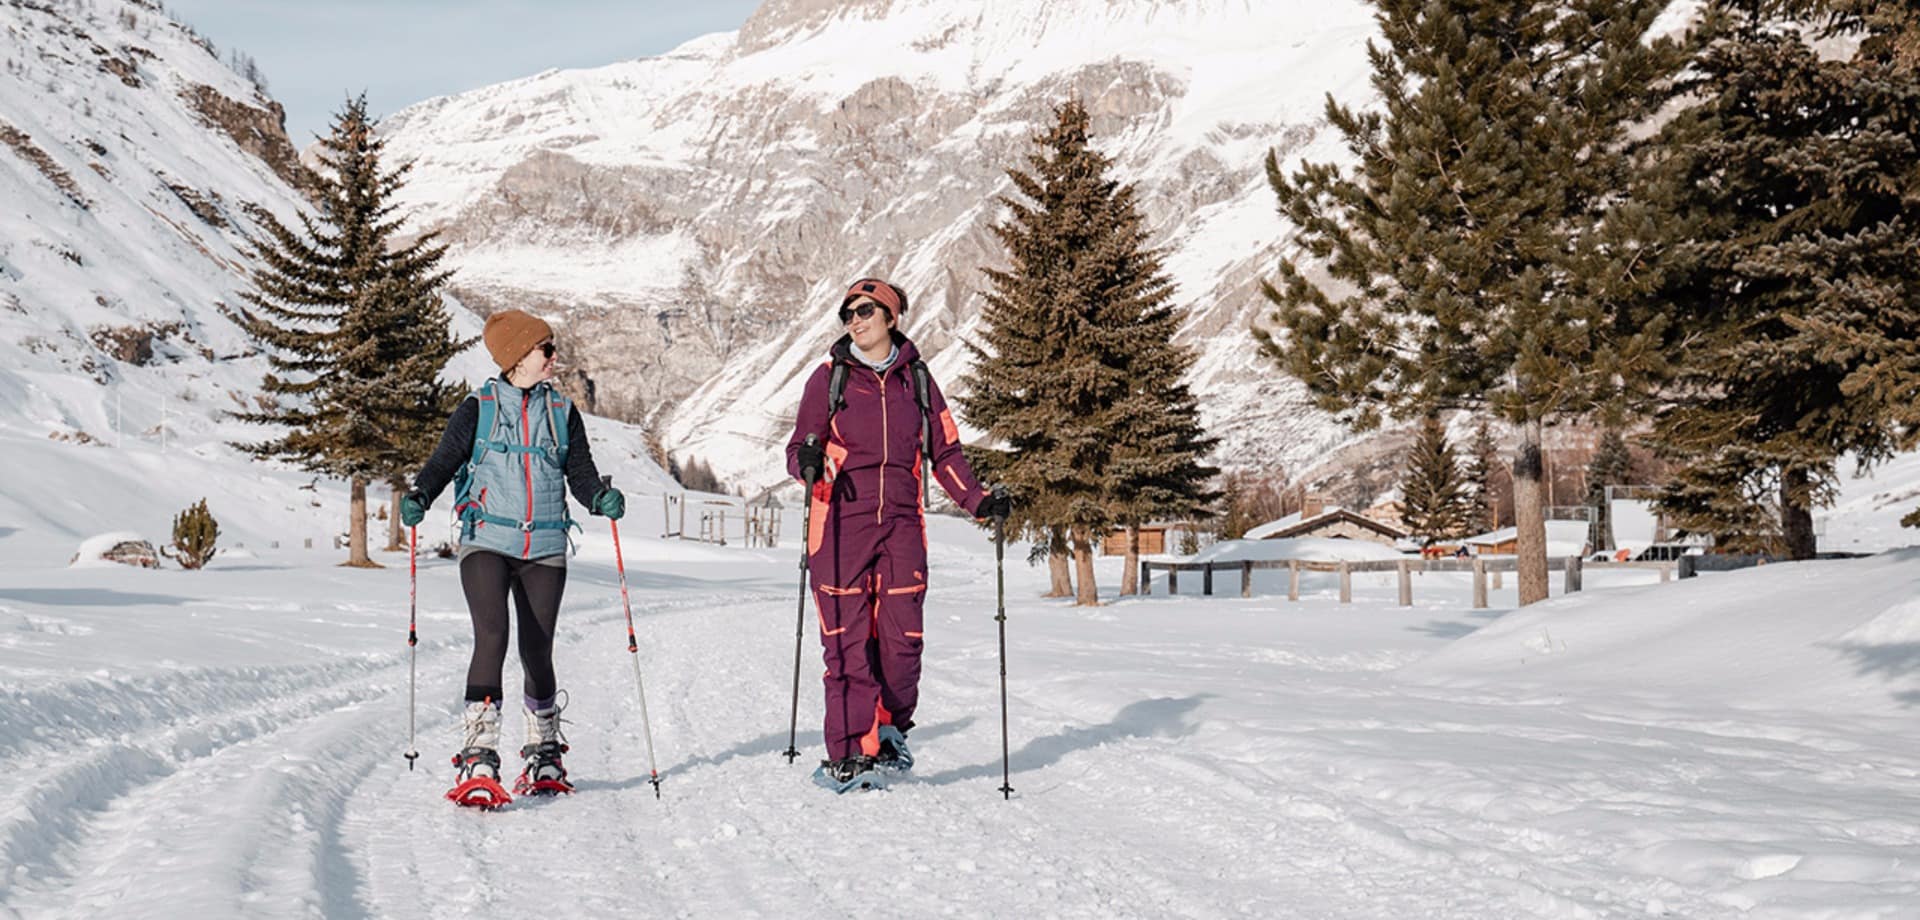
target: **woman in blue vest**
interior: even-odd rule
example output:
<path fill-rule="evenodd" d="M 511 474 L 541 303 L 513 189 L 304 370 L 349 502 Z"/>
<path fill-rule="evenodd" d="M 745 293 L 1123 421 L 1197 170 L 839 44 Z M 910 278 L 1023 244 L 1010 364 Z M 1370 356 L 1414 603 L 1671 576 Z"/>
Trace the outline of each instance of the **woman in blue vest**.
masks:
<path fill-rule="evenodd" d="M 514 791 L 540 793 L 572 791 L 561 763 L 560 697 L 551 656 L 557 616 L 565 584 L 569 528 L 575 527 L 566 506 L 566 489 L 595 514 L 618 520 L 624 513 L 624 495 L 602 482 L 590 451 L 580 413 L 550 382 L 555 363 L 551 329 L 546 322 L 523 311 L 507 310 L 488 317 L 482 339 L 502 372 L 464 400 L 452 415 L 440 441 L 399 506 L 402 522 L 414 527 L 450 481 L 456 485 L 454 510 L 462 523 L 459 569 L 473 624 L 475 643 L 466 681 L 463 749 L 455 756 L 459 782 L 449 796 L 461 801 L 478 786 L 480 798 L 501 793 L 499 746 L 504 663 L 510 630 L 507 601 L 511 593 L 518 619 L 518 649 L 523 671 L 527 742 L 520 752 L 527 763 Z"/>

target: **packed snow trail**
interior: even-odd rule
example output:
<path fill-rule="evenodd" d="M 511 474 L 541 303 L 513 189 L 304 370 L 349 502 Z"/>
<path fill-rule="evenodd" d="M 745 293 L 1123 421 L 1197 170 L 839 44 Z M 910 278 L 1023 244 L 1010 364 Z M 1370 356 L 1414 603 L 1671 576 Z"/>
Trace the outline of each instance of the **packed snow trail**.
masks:
<path fill-rule="evenodd" d="M 991 546 L 966 524 L 937 519 L 917 769 L 885 791 L 835 797 L 807 780 L 819 755 L 818 641 L 807 623 L 798 763 L 784 760 L 795 617 L 791 555 L 632 539 L 627 564 L 663 791 L 656 801 L 649 780 L 615 573 L 592 543 L 575 562 L 556 645 L 576 795 L 519 799 L 499 813 L 459 809 L 444 801 L 469 638 L 452 565 L 437 561 L 421 570 L 420 762 L 406 770 L 405 570 L 368 574 L 262 560 L 264 573 L 92 573 L 96 587 L 74 588 L 69 571 L 0 573 L 0 615 L 30 626 L 9 634 L 0 749 L 25 770 L 0 796 L 0 904 L 21 916 L 451 917 L 532 915 L 726 917 L 948 916 L 1365 918 L 1434 917 L 1900 917 L 1920 895 L 1920 751 L 1897 704 L 1862 682 L 1859 703 L 1833 711 L 1728 705 L 1628 683 L 1604 693 L 1482 677 L 1486 666 L 1460 664 L 1510 639 L 1573 662 L 1603 624 L 1581 610 L 1694 610 L 1721 590 L 1751 604 L 1843 597 L 1855 570 L 1809 567 L 1676 585 L 1599 589 L 1538 615 L 1464 610 L 1466 586 L 1436 579 L 1421 608 L 1393 608 L 1391 581 L 1360 584 L 1360 603 L 1342 608 L 1317 584 L 1304 600 L 1152 597 L 1088 610 L 1036 599 L 1043 572 L 1008 569 L 1013 801 L 1002 801 Z M 56 648 L 105 656 L 97 675 L 58 674 Z M 1867 561 L 1884 595 L 1912 589 L 1898 561 Z M 517 772 L 518 718 L 508 713 L 504 761 Z M 1701 647 L 1704 670 L 1738 676 Z"/>

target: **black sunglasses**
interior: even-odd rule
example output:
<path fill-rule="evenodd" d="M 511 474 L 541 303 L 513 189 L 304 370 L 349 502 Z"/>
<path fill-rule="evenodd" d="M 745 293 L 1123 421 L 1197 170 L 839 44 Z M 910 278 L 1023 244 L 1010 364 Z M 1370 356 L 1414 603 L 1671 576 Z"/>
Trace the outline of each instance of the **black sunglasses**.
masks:
<path fill-rule="evenodd" d="M 556 348 L 553 342 L 544 342 L 538 347 L 545 358 L 552 358 L 556 352 Z"/>
<path fill-rule="evenodd" d="M 862 302 L 858 307 L 849 308 L 844 306 L 839 309 L 838 314 L 840 320 L 843 325 L 850 323 L 855 316 L 862 318 L 870 318 L 876 310 L 885 311 L 890 318 L 892 314 L 884 306 L 872 301 Z"/>

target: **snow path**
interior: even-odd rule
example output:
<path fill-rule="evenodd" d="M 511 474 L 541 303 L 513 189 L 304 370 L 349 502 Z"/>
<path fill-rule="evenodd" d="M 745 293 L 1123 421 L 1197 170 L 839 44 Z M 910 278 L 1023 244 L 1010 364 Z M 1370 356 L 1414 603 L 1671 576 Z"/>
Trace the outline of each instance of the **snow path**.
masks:
<path fill-rule="evenodd" d="M 516 916 L 833 917 L 885 911 L 900 916 L 1381 918 L 1592 917 L 1902 917 L 1920 893 L 1920 751 L 1898 710 L 1876 705 L 1836 713 L 1731 706 L 1634 689 L 1582 696 L 1524 683 L 1465 689 L 1406 679 L 1400 671 L 1502 616 L 1463 609 L 1464 591 L 1421 589 L 1428 607 L 1393 608 L 1390 588 L 1362 585 L 1360 603 L 1344 608 L 1322 591 L 1301 602 L 1154 597 L 1085 611 L 1035 598 L 1040 572 L 1009 569 L 1009 655 L 1013 800 L 1002 801 L 991 552 L 962 527 L 937 544 L 916 774 L 883 793 L 830 797 L 806 781 L 819 752 L 818 651 L 808 610 L 798 764 L 784 761 L 795 611 L 793 561 L 782 554 L 727 549 L 680 557 L 677 545 L 635 540 L 628 567 L 664 794 L 653 797 L 614 572 L 590 551 L 575 564 L 557 644 L 577 795 L 518 802 L 497 814 L 456 809 L 443 800 L 468 640 L 450 565 L 422 571 L 419 766 L 407 771 L 405 634 L 383 601 L 406 576 L 279 568 L 247 596 L 192 599 L 184 591 L 221 575 L 94 575 L 154 588 L 57 595 L 60 573 L 0 577 L 0 612 L 32 627 L 0 644 L 60 635 L 108 649 L 112 607 L 90 620 L 86 602 L 183 603 L 222 625 L 203 634 L 244 645 L 283 628 L 287 648 L 223 667 L 192 658 L 170 670 L 27 679 L 13 666 L 0 698 L 0 753 L 45 773 L 0 792 L 0 916 L 315 917 Z M 1685 597 L 1686 585 L 1593 593 L 1630 604 Z M 314 599 L 372 579 L 386 586 L 324 603 Z M 131 641 L 162 645 L 127 617 Z M 521 737 L 510 713 L 505 746 Z"/>

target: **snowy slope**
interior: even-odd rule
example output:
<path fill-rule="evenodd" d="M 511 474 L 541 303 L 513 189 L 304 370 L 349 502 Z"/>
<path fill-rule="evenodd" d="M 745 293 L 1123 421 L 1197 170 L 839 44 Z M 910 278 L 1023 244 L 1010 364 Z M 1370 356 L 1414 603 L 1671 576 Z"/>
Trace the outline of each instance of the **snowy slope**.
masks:
<path fill-rule="evenodd" d="M 0 430 L 38 437 L 114 440 L 116 429 L 158 442 L 162 424 L 179 433 L 246 402 L 265 369 L 231 312 L 244 281 L 242 245 L 255 226 L 249 206 L 290 218 L 300 196 L 276 168 L 274 155 L 293 155 L 279 131 L 279 109 L 226 67 L 196 36 L 144 3 L 0 5 L 9 65 L 0 81 L 0 158 L 0 298 Z"/>
<path fill-rule="evenodd" d="M 339 518 L 341 490 L 189 450 L 98 447 L 5 435 L 0 443 L 16 472 L 0 502 L 0 752 L 27 768 L 0 795 L 0 916 L 376 917 L 534 915 L 812 918 L 866 913 L 1089 918 L 1903 918 L 1920 892 L 1920 742 L 1909 729 L 1920 678 L 1915 550 L 1850 561 L 1778 565 L 1659 586 L 1645 573 L 1589 573 L 1589 591 L 1524 610 L 1470 611 L 1464 576 L 1422 576 L 1415 608 L 1395 607 L 1391 577 L 1357 579 L 1355 605 L 1338 605 L 1330 578 L 1309 579 L 1297 605 L 1269 581 L 1250 599 L 1157 595 L 1084 610 L 1039 598 L 1045 571 L 1014 564 L 1006 575 L 1011 801 L 1003 801 L 993 549 L 971 524 L 935 517 L 918 774 L 883 793 L 836 799 L 784 760 L 795 622 L 795 545 L 751 550 L 658 539 L 644 499 L 620 531 L 651 721 L 641 724 L 609 527 L 587 518 L 557 639 L 577 795 L 480 815 L 443 801 L 470 638 L 454 565 L 421 560 L 416 700 L 409 702 L 406 555 L 381 553 L 381 571 L 339 569 L 340 553 L 291 541 Z M 65 556 L 86 534 L 156 528 L 207 488 L 230 539 L 248 545 L 197 572 L 67 567 Z M 638 485 L 648 474 L 629 432 L 599 421 L 595 447 L 614 474 Z M 806 663 L 798 744 L 818 757 L 819 692 Z M 649 785 L 648 733 L 664 783 L 658 800 Z M 1118 560 L 1100 560 L 1104 594 L 1118 581 Z M 1884 478 L 1861 486 L 1889 493 L 1915 484 Z M 858 866 L 819 853 L 859 846 Z M 884 827 L 884 848 L 854 842 Z"/>
<path fill-rule="evenodd" d="M 158 543 L 167 537 L 173 513 L 207 496 L 230 533 L 249 545 L 313 538 L 323 547 L 345 523 L 344 508 L 329 491 L 290 492 L 313 479 L 270 465 L 248 466 L 230 443 L 266 439 L 271 433 L 232 421 L 226 413 L 255 407 L 267 363 L 236 320 L 239 293 L 247 288 L 247 238 L 259 231 L 251 209 L 265 209 L 291 225 L 303 201 L 278 106 L 218 60 L 211 43 L 140 1 L 0 4 L 0 44 L 10 52 L 0 85 L 0 293 L 0 433 L 11 459 L 62 455 L 55 444 L 89 445 L 59 464 L 33 465 L 64 473 L 0 495 L 0 509 L 52 528 L 58 540 L 15 543 L 11 560 L 66 558 L 75 539 L 101 530 L 133 525 Z M 593 427 L 617 441 L 616 466 L 631 470 L 622 480 L 653 489 L 665 478 L 645 456 L 638 431 L 609 423 Z M 478 344 L 450 364 L 446 379 L 476 381 L 496 371 Z M 480 319 L 454 302 L 454 334 L 477 336 Z M 155 501 L 152 519 L 128 520 L 123 509 L 142 496 Z"/>

